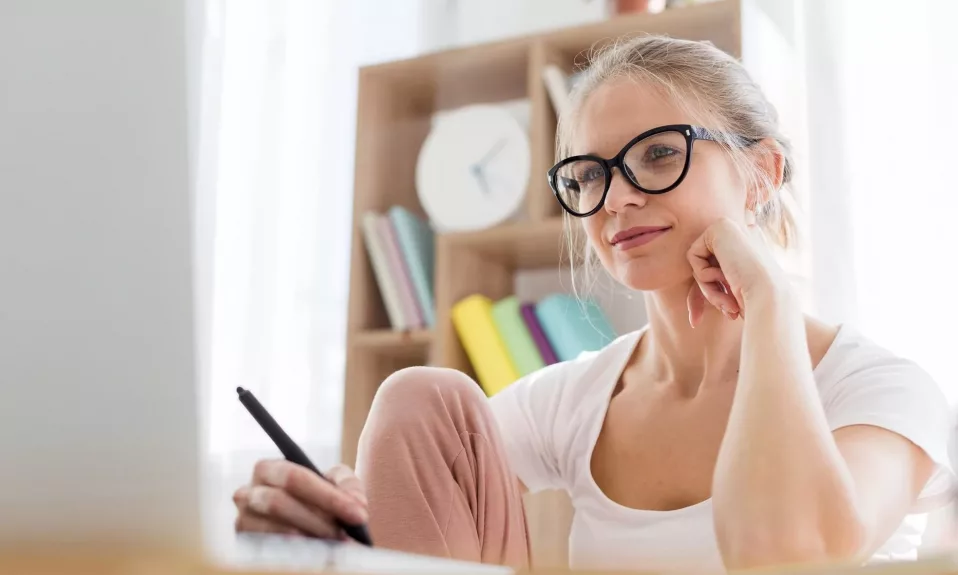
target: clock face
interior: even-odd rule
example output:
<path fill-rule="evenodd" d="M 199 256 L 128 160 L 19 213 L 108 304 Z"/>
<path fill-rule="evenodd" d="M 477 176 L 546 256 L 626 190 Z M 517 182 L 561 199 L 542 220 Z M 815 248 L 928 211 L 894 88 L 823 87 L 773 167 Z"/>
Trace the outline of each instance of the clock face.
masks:
<path fill-rule="evenodd" d="M 509 112 L 492 105 L 475 105 L 446 113 L 436 121 L 420 152 L 416 172 L 416 185 L 421 204 L 437 229 L 441 231 L 464 231 L 486 228 L 502 222 L 518 210 L 525 196 L 530 171 L 530 155 L 528 138 L 523 127 Z"/>

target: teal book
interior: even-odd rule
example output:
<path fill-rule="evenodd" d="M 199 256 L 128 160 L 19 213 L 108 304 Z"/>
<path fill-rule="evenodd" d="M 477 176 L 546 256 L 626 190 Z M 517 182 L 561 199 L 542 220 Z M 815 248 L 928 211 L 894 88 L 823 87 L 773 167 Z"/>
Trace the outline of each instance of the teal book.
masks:
<path fill-rule="evenodd" d="M 501 299 L 493 304 L 491 312 L 494 324 L 502 339 L 509 355 L 521 377 L 545 366 L 543 359 L 531 334 L 522 316 L 519 300 L 513 295 Z"/>
<path fill-rule="evenodd" d="M 431 327 L 435 325 L 435 308 L 433 290 L 434 266 L 434 232 L 425 220 L 401 206 L 392 206 L 387 214 L 395 230 L 400 249 L 412 282 L 416 298 L 426 326 Z"/>
<path fill-rule="evenodd" d="M 597 304 L 589 298 L 579 302 L 575 297 L 564 294 L 553 294 L 536 303 L 536 316 L 559 361 L 566 361 L 574 359 L 584 352 L 598 350 L 615 340 L 616 335 L 605 314 Z"/>

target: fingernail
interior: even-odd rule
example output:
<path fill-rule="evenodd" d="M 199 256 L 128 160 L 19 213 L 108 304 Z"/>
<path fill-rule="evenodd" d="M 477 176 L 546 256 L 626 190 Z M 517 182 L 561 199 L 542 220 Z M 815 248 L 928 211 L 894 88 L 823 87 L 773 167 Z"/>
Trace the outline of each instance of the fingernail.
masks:
<path fill-rule="evenodd" d="M 265 490 L 259 489 L 252 489 L 250 495 L 248 504 L 251 509 L 259 513 L 266 513 L 269 506 Z"/>
<path fill-rule="evenodd" d="M 356 516 L 361 523 L 365 523 L 368 522 L 369 518 L 367 509 L 364 507 L 360 507 L 356 506 L 353 510 Z"/>
<path fill-rule="evenodd" d="M 364 493 L 355 491 L 348 491 L 345 493 L 362 506 L 364 507 L 368 506 L 368 501 Z"/>

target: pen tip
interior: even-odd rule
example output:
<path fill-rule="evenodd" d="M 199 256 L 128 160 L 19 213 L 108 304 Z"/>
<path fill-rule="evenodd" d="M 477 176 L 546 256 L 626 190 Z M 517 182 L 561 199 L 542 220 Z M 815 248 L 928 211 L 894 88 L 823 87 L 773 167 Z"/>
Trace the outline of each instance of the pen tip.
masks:
<path fill-rule="evenodd" d="M 242 394 L 245 390 L 241 387 L 237 387 L 236 390 L 236 391 L 238 394 Z"/>

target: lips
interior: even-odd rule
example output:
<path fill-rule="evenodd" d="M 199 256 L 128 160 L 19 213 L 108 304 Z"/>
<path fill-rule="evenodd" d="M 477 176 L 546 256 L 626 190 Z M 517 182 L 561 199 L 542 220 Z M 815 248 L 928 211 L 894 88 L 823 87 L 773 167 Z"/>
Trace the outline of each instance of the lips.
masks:
<path fill-rule="evenodd" d="M 665 231 L 671 228 L 671 226 L 637 226 L 617 233 L 611 238 L 610 243 L 615 246 L 621 243 L 640 238 L 645 235 L 658 234 L 656 233 Z"/>

